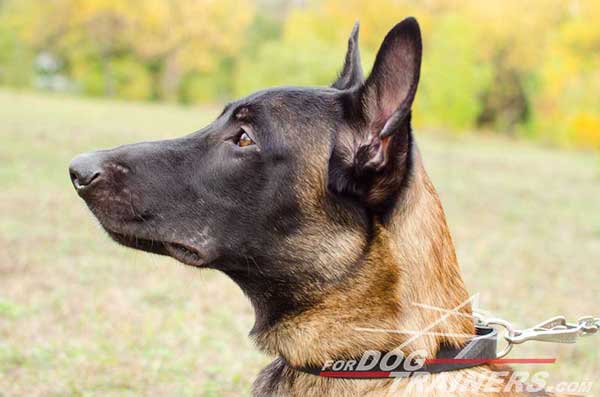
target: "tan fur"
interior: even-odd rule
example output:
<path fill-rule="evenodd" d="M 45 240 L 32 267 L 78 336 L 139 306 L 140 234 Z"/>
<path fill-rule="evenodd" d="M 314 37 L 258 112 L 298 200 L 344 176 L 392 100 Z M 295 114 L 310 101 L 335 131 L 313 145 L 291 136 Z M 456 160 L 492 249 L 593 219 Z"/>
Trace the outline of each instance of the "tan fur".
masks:
<path fill-rule="evenodd" d="M 451 309 L 466 301 L 468 296 L 460 274 L 453 244 L 438 196 L 422 166 L 419 155 L 415 152 L 414 172 L 409 188 L 400 199 L 405 205 L 396 209 L 390 223 L 376 225 L 374 238 L 357 273 L 323 293 L 319 303 L 300 313 L 286 318 L 268 330 L 256 336 L 257 345 L 267 353 L 282 356 L 292 366 L 320 365 L 329 359 L 349 359 L 359 356 L 366 350 L 391 351 L 408 339 L 408 335 L 395 333 L 373 333 L 356 331 L 358 327 L 387 329 L 420 330 L 439 319 L 442 313 L 416 307 L 411 303 L 419 303 Z M 346 380 L 322 378 L 291 369 L 279 358 L 262 372 L 254 387 L 255 396 L 407 396 L 431 396 L 435 395 L 476 396 L 483 395 L 481 390 L 462 391 L 448 394 L 435 390 L 426 393 L 407 389 L 407 380 Z M 474 334 L 473 322 L 467 315 L 472 312 L 468 303 L 459 310 L 463 315 L 452 315 L 429 331 L 458 334 Z M 433 357 L 442 342 L 458 345 L 465 341 L 459 337 L 422 336 L 402 349 L 407 354 L 416 349 L 424 349 Z M 449 384 L 468 375 L 486 375 L 494 371 L 489 367 L 481 366 L 475 368 L 433 375 L 426 383 L 433 382 L 436 377 Z M 359 236 L 347 236 L 346 241 L 337 241 L 336 257 L 327 260 L 356 260 L 345 256 L 351 245 L 361 243 Z M 307 242 L 319 245 L 323 243 L 321 239 Z M 306 203 L 316 198 L 303 195 Z"/>

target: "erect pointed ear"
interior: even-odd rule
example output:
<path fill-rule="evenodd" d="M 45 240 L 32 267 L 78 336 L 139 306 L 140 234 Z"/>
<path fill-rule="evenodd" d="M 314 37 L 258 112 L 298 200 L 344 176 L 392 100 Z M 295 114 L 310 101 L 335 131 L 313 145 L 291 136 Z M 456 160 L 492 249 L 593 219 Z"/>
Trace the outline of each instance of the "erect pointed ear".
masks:
<path fill-rule="evenodd" d="M 337 80 L 332 85 L 332 87 L 342 90 L 351 88 L 360 84 L 364 81 L 363 73 L 361 64 L 360 55 L 358 44 L 359 22 L 357 21 L 354 26 L 351 34 L 348 40 L 348 46 L 344 66 Z"/>
<path fill-rule="evenodd" d="M 348 123 L 348 128 L 339 129 L 330 160 L 329 185 L 334 191 L 359 196 L 373 211 L 378 211 L 401 187 L 410 165 L 410 152 L 412 141 L 410 121 L 411 109 L 419 79 L 422 50 L 421 34 L 417 21 L 413 18 L 407 18 L 395 26 L 386 36 L 378 52 L 371 74 L 359 88 L 350 92 L 346 105 L 352 107 L 346 114 L 358 114 L 358 119 Z"/>

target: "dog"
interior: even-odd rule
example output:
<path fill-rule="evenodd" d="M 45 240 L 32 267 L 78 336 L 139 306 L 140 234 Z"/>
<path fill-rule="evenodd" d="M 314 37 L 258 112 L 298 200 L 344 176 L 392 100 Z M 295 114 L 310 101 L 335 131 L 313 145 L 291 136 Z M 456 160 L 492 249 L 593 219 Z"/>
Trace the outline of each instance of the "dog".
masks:
<path fill-rule="evenodd" d="M 252 388 L 254 396 L 334 396 L 449 395 L 472 396 L 487 395 L 478 387 L 452 392 L 409 390 L 408 379 L 338 379 L 306 373 L 300 368 L 321 366 L 330 359 L 358 357 L 367 350 L 392 351 L 402 344 L 404 353 L 420 350 L 432 358 L 444 346 L 460 347 L 475 331 L 468 294 L 459 271 L 455 250 L 440 200 L 424 168 L 411 128 L 411 111 L 419 79 L 422 54 L 421 30 L 415 18 L 407 18 L 392 28 L 383 41 L 369 77 L 363 78 L 358 45 L 358 24 L 353 28 L 341 74 L 329 88 L 280 87 L 262 90 L 227 105 L 215 121 L 199 131 L 177 139 L 140 143 L 78 155 L 68 169 L 75 189 L 112 239 L 125 246 L 174 258 L 187 265 L 220 270 L 236 282 L 251 301 L 256 315 L 251 334 L 260 350 L 277 358 L 260 373 Z M 427 382 L 448 384 L 464 375 L 491 375 L 503 369 L 489 364 L 432 375 Z M 366 328 L 432 331 L 415 338 L 403 333 L 359 331 Z M 541 391 L 528 393 L 520 389 L 488 395 L 551 395 Z M 423 309 L 422 305 L 456 310 L 446 319 L 440 312 Z"/>

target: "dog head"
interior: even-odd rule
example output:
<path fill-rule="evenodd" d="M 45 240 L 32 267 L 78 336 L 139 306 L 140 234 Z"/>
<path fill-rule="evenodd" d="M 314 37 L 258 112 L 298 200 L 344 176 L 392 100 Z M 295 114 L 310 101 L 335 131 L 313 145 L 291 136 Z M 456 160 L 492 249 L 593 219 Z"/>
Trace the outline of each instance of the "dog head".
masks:
<path fill-rule="evenodd" d="M 409 18 L 396 25 L 384 39 L 368 79 L 363 78 L 358 47 L 358 25 L 351 34 L 342 73 L 330 88 L 283 87 L 263 90 L 228 104 L 214 122 L 199 131 L 177 139 L 133 144 L 79 155 L 70 164 L 70 176 L 77 192 L 113 239 L 126 246 L 172 257 L 188 265 L 220 269 L 234 278 L 259 306 L 280 294 L 286 295 L 269 314 L 274 316 L 308 301 L 310 288 L 321 289 L 352 274 L 353 267 L 368 243 L 374 218 L 384 219 L 394 206 L 410 174 L 412 141 L 410 123 L 411 107 L 418 83 L 421 58 L 421 36 L 416 20 Z"/>

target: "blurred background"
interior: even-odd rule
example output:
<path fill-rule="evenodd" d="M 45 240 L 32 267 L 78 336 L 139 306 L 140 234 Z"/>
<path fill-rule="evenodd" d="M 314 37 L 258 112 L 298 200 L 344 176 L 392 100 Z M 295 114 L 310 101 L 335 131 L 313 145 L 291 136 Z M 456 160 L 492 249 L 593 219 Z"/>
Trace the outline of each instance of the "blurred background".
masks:
<path fill-rule="evenodd" d="M 109 97 L 148 102 L 217 103 L 271 85 L 326 85 L 339 69 L 347 37 L 355 19 L 362 21 L 361 44 L 365 66 L 368 71 L 382 37 L 403 15 L 417 15 L 423 30 L 425 49 L 423 79 L 415 112 L 419 123 L 455 134 L 465 130 L 482 129 L 508 135 L 520 135 L 555 144 L 600 149 L 600 60 L 600 2 L 592 0 L 534 0 L 527 3 L 527 10 L 521 1 L 455 1 L 451 0 L 395 1 L 391 0 L 347 1 L 260 0 L 256 1 L 210 0 L 0 0 L 0 85 L 85 96 Z"/>
<path fill-rule="evenodd" d="M 168 138 L 195 131 L 213 120 L 225 101 L 273 85 L 329 85 L 341 68 L 349 34 L 356 19 L 361 22 L 360 43 L 365 71 L 369 71 L 376 51 L 387 31 L 408 14 L 418 17 L 424 37 L 423 71 L 414 109 L 414 127 L 428 169 L 444 203 L 469 291 L 480 293 L 481 306 L 524 327 L 561 313 L 573 320 L 585 314 L 600 315 L 600 208 L 600 0 L 409 1 L 299 0 L 0 0 L 0 396 L 246 396 L 259 369 L 270 360 L 257 352 L 246 335 L 253 323 L 253 311 L 237 287 L 220 273 L 192 270 L 165 258 L 131 251 L 110 242 L 74 193 L 67 174 L 68 161 L 79 152 L 143 140 Z M 516 368 L 550 371 L 552 382 L 592 380 L 600 378 L 600 338 L 588 338 L 575 346 L 537 345 L 518 347 L 510 357 L 559 357 L 556 366 Z"/>

